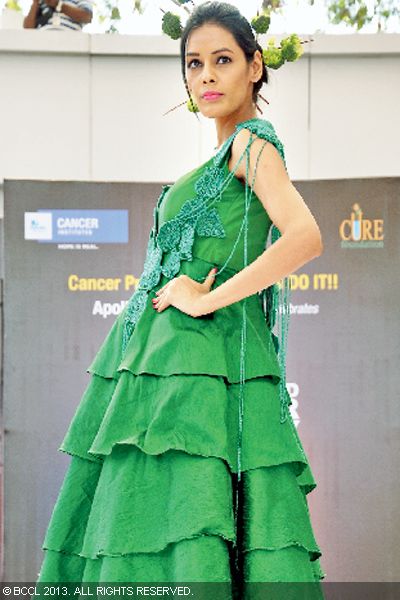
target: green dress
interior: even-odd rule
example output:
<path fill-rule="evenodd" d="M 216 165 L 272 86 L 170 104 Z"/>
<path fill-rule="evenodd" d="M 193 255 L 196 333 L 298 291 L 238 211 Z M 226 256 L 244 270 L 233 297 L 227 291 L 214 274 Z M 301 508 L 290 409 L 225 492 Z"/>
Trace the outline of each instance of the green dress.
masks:
<path fill-rule="evenodd" d="M 219 267 L 213 290 L 263 253 L 272 222 L 255 193 L 249 203 L 249 188 L 228 169 L 232 141 L 243 126 L 249 129 L 253 136 L 274 144 L 284 161 L 284 149 L 270 122 L 259 118 L 241 122 L 213 158 L 162 189 L 156 205 L 144 269 L 135 293 L 113 324 L 87 371 L 92 375 L 59 450 L 72 455 L 42 546 L 45 554 L 37 582 L 177 581 L 196 582 L 317 582 L 325 577 L 319 562 L 321 552 L 313 533 L 306 495 L 317 486 L 291 416 L 282 419 L 282 376 L 278 336 L 271 331 L 273 322 L 258 293 L 197 319 L 171 306 L 159 313 L 151 305 L 157 289 L 181 273 L 202 282 L 213 266 Z M 287 408 L 291 403 L 285 386 Z"/>

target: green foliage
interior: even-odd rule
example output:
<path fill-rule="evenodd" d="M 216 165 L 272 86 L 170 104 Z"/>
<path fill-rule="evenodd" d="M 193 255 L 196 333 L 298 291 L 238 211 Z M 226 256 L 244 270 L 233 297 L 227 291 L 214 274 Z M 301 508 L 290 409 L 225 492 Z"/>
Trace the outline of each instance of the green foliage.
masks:
<path fill-rule="evenodd" d="M 169 12 L 165 12 L 162 18 L 162 31 L 175 40 L 179 39 L 182 33 L 183 28 L 182 27 L 180 17 L 172 12 L 168 11 Z"/>
<path fill-rule="evenodd" d="M 385 29 L 387 22 L 391 17 L 400 18 L 400 4 L 399 0 L 324 0 L 325 5 L 329 21 L 333 24 L 344 24 L 359 31 L 371 22 L 376 21 L 378 31 Z M 282 13 L 286 7 L 290 5 L 290 0 L 262 0 L 261 10 L 265 13 L 278 12 Z M 309 5 L 314 6 L 315 0 L 308 0 Z"/>
<path fill-rule="evenodd" d="M 22 10 L 18 0 L 7 0 L 5 4 L 5 8 L 6 8 L 17 11 L 18 12 L 22 12 Z"/>
<path fill-rule="evenodd" d="M 339 24 L 343 23 L 350 26 L 355 26 L 358 31 L 373 19 L 373 15 L 368 15 L 368 10 L 366 5 L 363 1 L 353 0 L 337 0 L 339 1 L 330 2 L 327 7 L 330 21 L 335 24 Z"/>
<path fill-rule="evenodd" d="M 376 0 L 372 3 L 368 3 L 362 0 L 328 0 L 327 5 L 328 13 L 330 21 L 335 24 L 343 23 L 351 27 L 355 27 L 358 31 L 376 19 L 378 32 L 386 27 L 388 20 L 392 17 L 400 18 L 400 5 L 398 0 Z"/>
<path fill-rule="evenodd" d="M 191 12 L 187 6 L 190 2 L 194 8 L 195 5 L 193 1 L 194 0 L 171 0 L 174 4 L 180 8 L 183 7 L 186 12 L 189 13 Z"/>
<path fill-rule="evenodd" d="M 270 16 L 268 15 L 264 14 L 258 16 L 258 15 L 251 20 L 251 24 L 254 30 L 257 34 L 263 34 L 267 32 L 269 28 L 270 24 Z"/>
<path fill-rule="evenodd" d="M 390 18 L 400 19 L 400 0 L 324 0 L 329 20 L 333 24 L 344 24 L 359 31 L 372 22 L 376 21 L 378 31 L 384 30 Z M 269 30 L 271 14 L 275 12 L 283 13 L 286 7 L 290 5 L 290 0 L 262 0 L 260 10 L 261 16 L 258 12 L 251 22 L 256 34 L 265 34 Z M 118 4 L 120 0 L 104 0 L 100 2 L 96 2 L 97 20 L 101 24 L 108 20 L 110 21 L 110 28 L 105 33 L 117 31 L 113 24 L 121 19 Z M 143 15 L 145 8 L 142 0 L 130 0 L 133 12 Z M 188 4 L 195 6 L 202 1 L 197 0 L 196 4 L 193 0 L 170 0 L 176 5 L 181 7 L 189 12 Z M 171 29 L 173 39 L 180 38 L 179 29 L 176 19 L 166 26 Z M 5 7 L 17 11 L 22 11 L 19 0 L 6 0 Z M 313 7 L 315 0 L 308 0 L 309 4 Z"/>
<path fill-rule="evenodd" d="M 263 49 L 263 59 L 266 66 L 273 69 L 277 69 L 283 65 L 285 61 L 284 60 L 281 49 L 275 46 L 275 42 L 273 38 L 268 41 L 267 47 Z"/>
<path fill-rule="evenodd" d="M 98 4 L 96 6 L 98 14 L 97 18 L 99 23 L 102 24 L 108 21 L 108 28 L 104 33 L 118 33 L 118 30 L 115 26 L 116 22 L 121 21 L 121 16 L 118 4 L 118 0 L 104 0 L 104 10 L 101 10 Z"/>
<path fill-rule="evenodd" d="M 113 6 L 111 12 L 111 20 L 120 20 L 121 18 L 121 17 L 118 6 Z"/>
<path fill-rule="evenodd" d="M 144 12 L 144 9 L 142 5 L 142 1 L 140 0 L 134 0 L 133 12 L 138 12 L 141 16 Z"/>
<path fill-rule="evenodd" d="M 97 21 L 100 25 L 108 21 L 109 22 L 108 29 L 106 29 L 105 33 L 119 33 L 118 29 L 115 25 L 122 20 L 122 18 L 119 7 L 121 0 L 103 0 L 103 2 L 96 2 Z M 132 12 L 141 15 L 144 13 L 144 8 L 141 0 L 131 0 Z"/>
<path fill-rule="evenodd" d="M 281 40 L 281 47 L 282 57 L 285 61 L 292 62 L 298 59 L 303 53 L 303 48 L 301 44 L 301 41 L 297 34 L 291 34 L 290 36 Z"/>
<path fill-rule="evenodd" d="M 274 12 L 282 9 L 285 3 L 281 0 L 263 0 L 262 2 L 261 9 L 263 13 L 269 14 L 272 12 Z"/>
<path fill-rule="evenodd" d="M 301 44 L 301 41 L 297 34 L 291 34 L 291 35 L 281 40 L 280 47 L 276 47 L 274 38 L 270 39 L 267 44 L 267 47 L 263 49 L 263 60 L 267 67 L 274 69 L 278 69 L 286 62 L 292 62 L 298 59 L 303 53 L 303 48 Z"/>

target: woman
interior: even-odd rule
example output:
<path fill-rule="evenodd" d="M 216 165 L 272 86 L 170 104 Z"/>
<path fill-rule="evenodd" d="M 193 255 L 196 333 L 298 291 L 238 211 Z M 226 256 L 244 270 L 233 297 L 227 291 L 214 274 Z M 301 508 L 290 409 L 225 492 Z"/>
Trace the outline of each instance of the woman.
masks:
<path fill-rule="evenodd" d="M 155 209 L 144 268 L 137 290 L 115 322 L 89 368 L 91 379 L 60 448 L 73 456 L 46 534 L 40 581 L 174 581 L 233 582 L 233 593 L 243 598 L 243 581 L 317 582 L 325 576 L 319 565 L 320 550 L 313 535 L 306 497 L 316 484 L 290 414 L 278 337 L 272 333 L 274 305 L 261 303 L 259 294 L 323 252 L 320 232 L 312 214 L 289 179 L 285 167 L 283 147 L 270 122 L 256 117 L 257 93 L 269 77 L 250 25 L 236 8 L 226 3 L 208 2 L 194 9 L 183 31 L 181 41 L 182 70 L 187 92 L 204 117 L 215 119 L 219 150 L 206 163 L 182 176 L 172 186 L 164 186 Z M 272 223 L 282 236 L 264 250 Z"/>

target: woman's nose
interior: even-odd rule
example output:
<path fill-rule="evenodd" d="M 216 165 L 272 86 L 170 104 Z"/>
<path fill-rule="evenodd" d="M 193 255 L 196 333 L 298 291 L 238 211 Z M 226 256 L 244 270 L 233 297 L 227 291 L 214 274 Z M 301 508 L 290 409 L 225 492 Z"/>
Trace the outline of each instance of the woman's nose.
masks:
<path fill-rule="evenodd" d="M 211 76 L 204 75 L 203 82 L 203 83 L 207 83 L 210 82 L 215 83 L 215 79 L 214 77 L 210 75 Z"/>
<path fill-rule="evenodd" d="M 203 74 L 203 79 L 204 83 L 208 82 L 209 81 L 215 82 L 215 74 L 213 68 L 209 66 L 205 65 L 204 67 Z"/>

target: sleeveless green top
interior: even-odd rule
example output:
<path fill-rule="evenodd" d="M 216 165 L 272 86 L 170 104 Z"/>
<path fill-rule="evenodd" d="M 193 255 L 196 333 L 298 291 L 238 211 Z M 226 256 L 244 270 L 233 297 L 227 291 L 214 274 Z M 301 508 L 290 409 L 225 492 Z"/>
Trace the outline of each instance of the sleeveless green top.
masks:
<path fill-rule="evenodd" d="M 114 324 L 106 341 L 100 349 L 88 370 L 112 377 L 116 371 L 127 369 L 134 373 L 148 372 L 163 375 L 182 373 L 201 373 L 224 376 L 228 382 L 240 382 L 238 454 L 238 479 L 241 473 L 241 447 L 245 380 L 255 377 L 269 376 L 279 384 L 281 407 L 281 423 L 286 421 L 291 400 L 286 388 L 286 345 L 289 310 L 289 281 L 286 277 L 281 285 L 276 284 L 210 314 L 194 318 L 171 306 L 159 314 L 153 309 L 150 294 L 155 298 L 155 292 L 174 276 L 185 274 L 197 281 L 204 281 L 213 265 L 218 268 L 213 286 L 217 287 L 258 257 L 266 249 L 269 240 L 272 244 L 280 235 L 253 189 L 255 177 L 249 182 L 249 151 L 252 143 L 258 137 L 275 145 L 286 167 L 284 149 L 271 123 L 265 119 L 255 118 L 237 124 L 233 133 L 214 156 L 202 165 L 179 178 L 174 184 L 164 186 L 154 209 L 154 222 L 149 238 L 143 272 L 136 290 Z M 251 131 L 247 146 L 231 172 L 228 167 L 232 142 L 242 127 Z M 242 183 L 235 175 L 235 170 L 244 155 L 246 162 L 246 180 Z M 106 348 L 112 337 L 118 350 L 111 358 Z"/>

